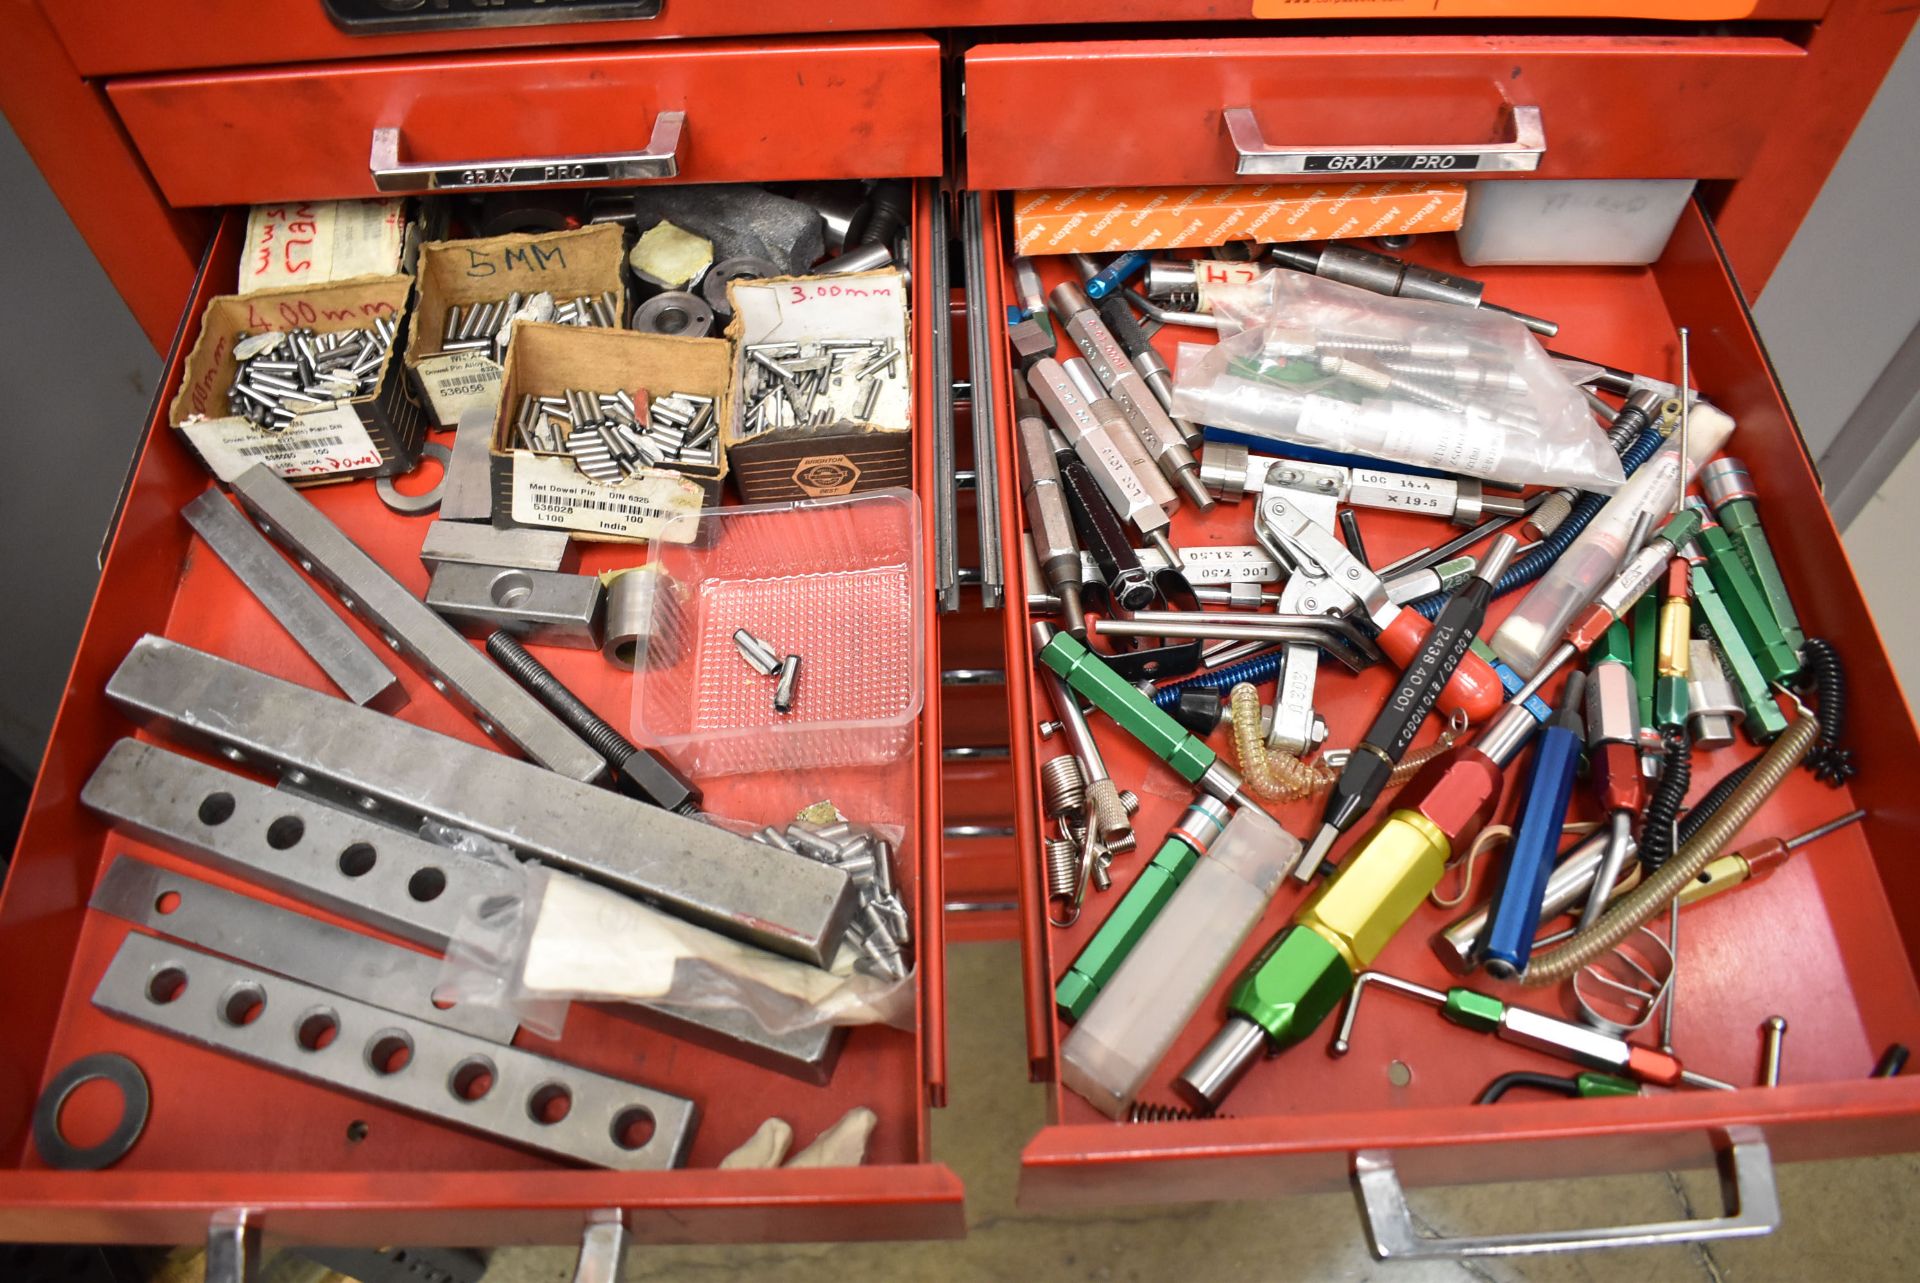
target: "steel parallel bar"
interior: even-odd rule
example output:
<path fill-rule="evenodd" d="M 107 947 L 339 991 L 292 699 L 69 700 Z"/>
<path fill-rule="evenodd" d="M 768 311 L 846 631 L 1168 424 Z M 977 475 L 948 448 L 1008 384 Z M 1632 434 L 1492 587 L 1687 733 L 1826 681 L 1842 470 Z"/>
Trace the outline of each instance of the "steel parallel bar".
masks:
<path fill-rule="evenodd" d="M 582 782 L 602 778 L 608 769 L 602 758 L 513 680 L 474 649 L 462 636 L 401 584 L 300 493 L 264 465 L 254 465 L 231 482 L 234 494 L 273 540 L 287 548 L 307 571 L 331 587 L 344 605 L 379 629 L 394 650 L 431 677 L 436 688 L 473 715 L 483 730 L 504 739 L 534 761 L 556 773 Z"/>
<path fill-rule="evenodd" d="M 390 1011 L 496 1043 L 511 1043 L 519 1021 L 503 1009 L 458 1002 L 442 1009 L 433 999 L 441 965 L 439 958 L 365 936 L 125 855 L 116 858 L 88 901 L 90 907 L 199 948 Z M 420 890 L 431 889 L 431 881 L 421 881 Z"/>
<path fill-rule="evenodd" d="M 151 634 L 139 640 L 107 683 L 107 698 L 135 720 L 243 761 L 302 774 L 304 787 L 335 789 L 342 804 L 363 806 L 408 826 L 429 817 L 502 843 L 515 851 L 644 898 L 717 931 L 821 966 L 829 963 L 857 902 L 855 887 L 845 872 L 409 723 L 385 716 Z"/>
<path fill-rule="evenodd" d="M 328 991 L 149 936 L 128 933 L 93 994 L 94 1005 L 110 1015 L 276 1070 L 551 1155 L 618 1170 L 660 1170 L 678 1166 L 691 1142 L 698 1107 L 690 1100 L 402 1016 Z"/>
<path fill-rule="evenodd" d="M 278 790 L 157 746 L 125 738 L 111 749 L 82 790 L 80 802 L 116 828 L 173 853 L 345 918 L 439 951 L 445 951 L 469 905 L 494 897 L 521 893 L 521 884 L 511 869 L 440 846 L 353 809 L 333 806 L 282 785 Z M 774 1035 L 745 1010 L 632 1002 L 615 1009 L 674 1035 L 809 1082 L 826 1082 L 846 1031 L 823 1025 Z M 283 843 L 296 824 L 299 836 L 281 850 L 269 838 L 278 825 Z"/>
<path fill-rule="evenodd" d="M 272 546 L 244 515 L 214 489 L 209 489 L 182 509 L 182 515 L 198 535 L 328 677 L 354 703 L 389 711 L 407 704 L 408 695 L 396 674 L 380 658 Z"/>

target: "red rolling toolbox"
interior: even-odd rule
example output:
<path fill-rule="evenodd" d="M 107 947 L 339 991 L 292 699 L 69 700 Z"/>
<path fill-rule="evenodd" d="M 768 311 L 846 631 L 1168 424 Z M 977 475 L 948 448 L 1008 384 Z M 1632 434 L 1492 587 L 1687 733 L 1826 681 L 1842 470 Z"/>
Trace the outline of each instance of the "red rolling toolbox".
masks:
<path fill-rule="evenodd" d="M 1762 286 L 1914 19 L 1865 0 L 1252 0 L 1230 12 L 1198 0 L 586 5 L 589 16 L 520 26 L 531 6 L 275 0 L 177 9 L 122 0 L 11 0 L 0 13 L 15 73 L 0 82 L 0 104 L 156 346 L 173 345 L 159 404 L 171 398 L 203 302 L 230 281 L 240 247 L 232 206 L 373 194 L 373 131 L 397 128 L 402 160 L 477 166 L 504 157 L 566 158 L 641 146 L 658 111 L 686 113 L 674 182 L 947 176 L 947 187 L 983 193 L 989 357 L 967 376 L 1003 408 L 983 485 L 998 486 L 1002 548 L 1016 548 L 1022 521 L 1005 437 L 1007 249 L 997 193 L 1018 187 L 1270 181 L 1239 175 L 1221 112 L 1251 109 L 1269 147 L 1485 144 L 1537 108 L 1549 177 L 1686 177 L 1704 180 L 1664 259 L 1649 270 L 1539 269 L 1498 273 L 1500 301 L 1551 314 L 1579 352 L 1637 369 L 1670 365 L 1671 325 L 1692 325 L 1699 381 L 1740 420 L 1764 504 L 1796 513 L 1796 536 L 1781 553 L 1804 612 L 1846 649 L 1862 758 L 1901 761 L 1920 748 L 1742 301 Z M 149 851 L 107 833 L 75 800 L 106 747 L 129 730 L 100 694 L 104 679 L 143 631 L 166 632 L 298 677 L 303 660 L 208 558 L 190 557 L 180 504 L 206 483 L 158 413 L 150 423 L 0 911 L 0 950 L 18 980 L 1 1075 L 15 1163 L 0 1176 L 0 1238 L 153 1242 L 199 1238 L 215 1213 L 246 1208 L 274 1233 L 318 1242 L 572 1242 L 595 1213 L 615 1209 L 643 1241 L 933 1236 L 960 1232 L 962 1190 L 928 1152 L 927 1112 L 944 1093 L 940 910 L 956 937 L 1018 928 L 1025 943 L 1035 1075 L 1051 1080 L 1061 1028 L 1050 988 L 1086 927 L 1051 932 L 1038 893 L 1035 696 L 1019 557 L 1007 557 L 1007 609 L 944 616 L 919 726 L 912 864 L 922 913 L 920 1014 L 914 1037 L 856 1034 L 826 1089 L 688 1047 L 649 1062 L 731 1128 L 768 1113 L 822 1126 L 849 1105 L 869 1102 L 882 1114 L 868 1166 L 810 1173 L 711 1170 L 719 1140 L 697 1146 L 689 1168 L 640 1176 L 555 1167 L 391 1112 L 349 1145 L 344 1128 L 372 1108 L 109 1023 L 87 999 L 122 927 L 84 905 L 107 855 Z M 1736 964 L 1688 987 L 1688 1040 L 1747 1046 L 1757 1003 L 1827 999 L 1797 1025 L 1800 1084 L 1768 1093 L 1514 1106 L 1491 1135 L 1483 1116 L 1453 1104 L 1472 1069 L 1447 1067 L 1423 1012 L 1369 1012 L 1368 1037 L 1409 1047 L 1414 1087 L 1400 1095 L 1317 1067 L 1298 1080 L 1274 1072 L 1245 1087 L 1231 1118 L 1116 1130 L 1054 1084 L 1052 1122 L 1028 1147 L 1025 1194 L 1036 1203 L 1221 1198 L 1337 1184 L 1387 1154 L 1409 1182 L 1653 1166 L 1699 1159 L 1718 1137 L 1763 1132 L 1777 1158 L 1911 1148 L 1920 1095 L 1908 1082 L 1865 1082 L 1856 1063 L 1865 1048 L 1914 1034 L 1919 940 L 1900 852 L 1920 813 L 1895 793 L 1890 772 L 1865 772 L 1852 798 L 1873 812 L 1746 907 L 1811 941 L 1802 966 L 1763 955 L 1745 932 L 1695 929 Z M 34 1156 L 25 1126 L 41 1085 L 74 1055 L 136 1040 L 158 1095 L 198 1097 L 115 1170 L 50 1173 Z M 929 433 L 946 282 L 915 272 L 916 488 L 929 501 L 952 477 L 938 474 Z M 410 525 L 377 506 L 364 485 L 320 496 L 416 588 Z M 583 1023 L 581 1055 L 610 1066 L 644 1044 L 630 1029 Z M 936 202 L 949 199 L 932 180 L 915 186 L 914 263 L 930 264 Z M 1772 804 L 1780 828 L 1825 817 L 1826 792 L 1788 791 Z M 1379 684 L 1352 683 L 1335 731 L 1350 736 Z M 1144 790 L 1141 829 L 1155 832 L 1173 817 L 1171 792 Z M 407 716 L 474 739 L 475 733 L 428 697 Z M 586 692 L 611 697 L 587 668 L 563 668 Z M 1812 931 L 1790 919 L 1796 904 L 1819 908 Z M 1155 770 L 1144 758 L 1115 753 L 1136 778 Z M 1382 526 L 1382 551 L 1414 537 Z M 973 539 L 964 497 L 955 539 Z"/>

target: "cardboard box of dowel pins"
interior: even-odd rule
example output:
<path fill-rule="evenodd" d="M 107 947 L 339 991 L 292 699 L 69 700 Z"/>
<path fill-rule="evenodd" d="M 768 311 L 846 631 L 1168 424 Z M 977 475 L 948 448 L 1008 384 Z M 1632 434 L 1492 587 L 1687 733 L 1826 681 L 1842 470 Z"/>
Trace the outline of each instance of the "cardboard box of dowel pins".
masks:
<path fill-rule="evenodd" d="M 202 318 L 200 333 L 190 353 L 179 390 L 169 408 L 169 422 L 220 481 L 229 481 L 254 463 L 265 463 L 296 484 L 405 473 L 417 465 L 426 429 L 424 414 L 413 398 L 403 373 L 404 321 L 413 282 L 408 275 L 388 275 L 316 285 L 273 288 L 210 299 Z M 269 331 L 310 331 L 317 335 L 372 327 L 378 318 L 395 326 L 395 340 L 383 357 L 369 393 L 297 412 L 286 426 L 270 432 L 229 409 L 229 394 L 239 368 L 236 344 Z M 272 360 L 286 352 L 285 345 L 263 359 Z"/>
<path fill-rule="evenodd" d="M 582 472 L 570 454 L 529 448 L 520 440 L 518 413 L 524 396 L 561 397 L 570 389 L 597 394 L 629 393 L 637 403 L 654 401 L 676 392 L 714 399 L 717 423 L 725 424 L 730 404 L 731 355 L 727 341 L 523 322 L 509 347 L 502 392 L 492 440 L 495 525 L 562 528 L 585 540 L 633 542 L 654 538 L 670 525 L 691 537 L 700 523 L 675 519 L 717 505 L 729 462 L 718 432 L 714 466 L 640 468 L 616 481 L 596 481 Z"/>
<path fill-rule="evenodd" d="M 814 498 L 911 485 L 912 357 L 906 282 L 897 270 L 858 274 L 735 281 L 727 289 L 734 314 L 726 332 L 735 345 L 736 376 L 733 415 L 727 422 L 727 450 L 736 487 L 748 503 Z"/>
<path fill-rule="evenodd" d="M 623 281 L 623 231 L 619 224 L 607 223 L 570 230 L 429 243 L 421 247 L 418 266 L 419 298 L 410 326 L 407 363 L 429 412 L 440 426 L 453 426 L 468 408 L 495 408 L 505 368 L 491 345 L 445 352 L 450 309 L 457 308 L 456 322 L 474 317 L 476 307 L 506 301 L 517 292 L 524 300 L 545 291 L 558 306 L 584 296 L 613 295 L 612 327 L 624 325 L 626 293 Z"/>

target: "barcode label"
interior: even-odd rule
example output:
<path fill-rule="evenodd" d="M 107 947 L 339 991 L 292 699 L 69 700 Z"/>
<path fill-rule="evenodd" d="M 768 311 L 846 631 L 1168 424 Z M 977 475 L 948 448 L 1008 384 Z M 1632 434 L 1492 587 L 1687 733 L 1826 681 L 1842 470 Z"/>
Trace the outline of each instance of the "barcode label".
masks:
<path fill-rule="evenodd" d="M 241 417 L 189 420 L 181 429 L 214 476 L 228 483 L 251 466 L 264 463 L 281 477 L 298 478 L 365 470 L 377 466 L 383 461 L 364 424 L 350 406 L 334 406 L 296 417 L 284 431 L 267 433 Z"/>
<path fill-rule="evenodd" d="M 686 542 L 692 539 L 698 522 L 685 519 L 697 514 L 706 504 L 701 486 L 673 472 L 645 472 L 610 485 L 593 482 L 580 473 L 570 459 L 517 450 L 513 457 L 511 516 L 519 524 L 564 528 L 619 539 L 656 539 L 668 542 Z"/>

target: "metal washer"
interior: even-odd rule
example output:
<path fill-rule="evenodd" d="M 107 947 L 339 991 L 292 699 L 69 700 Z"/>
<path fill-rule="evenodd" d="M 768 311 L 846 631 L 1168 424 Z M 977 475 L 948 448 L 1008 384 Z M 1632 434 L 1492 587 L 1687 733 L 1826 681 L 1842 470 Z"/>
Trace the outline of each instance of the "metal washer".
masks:
<path fill-rule="evenodd" d="M 149 1115 L 151 1099 L 148 1082 L 135 1062 L 120 1053 L 104 1052 L 86 1056 L 69 1064 L 52 1078 L 36 1104 L 31 1125 L 35 1147 L 47 1165 L 60 1170 L 100 1170 L 112 1165 L 128 1152 L 141 1135 Z M 69 1097 L 82 1086 L 98 1079 L 115 1084 L 123 1099 L 122 1118 L 110 1134 L 95 1146 L 82 1148 L 69 1143 L 59 1130 L 59 1114 Z"/>
<path fill-rule="evenodd" d="M 396 490 L 392 477 L 382 476 L 376 479 L 376 491 L 384 504 L 396 512 L 417 516 L 435 511 L 440 507 L 452 454 L 449 447 L 440 443 L 430 442 L 424 445 L 422 452 L 438 461 L 442 470 L 441 478 L 431 489 L 417 494 L 406 494 Z"/>
<path fill-rule="evenodd" d="M 691 338 L 707 337 L 714 325 L 714 312 L 700 297 L 684 291 L 668 291 L 656 295 L 639 305 L 632 316 L 632 329 L 642 332 Z"/>

